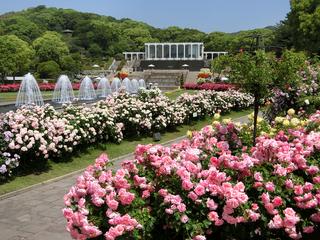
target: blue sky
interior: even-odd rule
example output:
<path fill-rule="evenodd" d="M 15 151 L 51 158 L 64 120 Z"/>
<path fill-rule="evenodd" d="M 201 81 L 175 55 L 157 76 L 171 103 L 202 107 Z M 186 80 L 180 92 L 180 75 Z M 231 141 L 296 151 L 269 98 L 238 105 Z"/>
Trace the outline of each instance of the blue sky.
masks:
<path fill-rule="evenodd" d="M 153 26 L 162 28 L 174 25 L 181 27 L 195 28 L 206 32 L 217 31 L 232 32 L 274 25 L 283 20 L 290 9 L 289 0 L 183 0 L 87 0 L 0 0 L 0 13 L 4 13 L 10 11 L 16 11 L 39 5 L 44 5 L 65 8 L 70 8 L 85 12 L 92 12 L 104 15 L 109 15 L 117 18 L 121 18 L 125 17 L 145 22 Z"/>

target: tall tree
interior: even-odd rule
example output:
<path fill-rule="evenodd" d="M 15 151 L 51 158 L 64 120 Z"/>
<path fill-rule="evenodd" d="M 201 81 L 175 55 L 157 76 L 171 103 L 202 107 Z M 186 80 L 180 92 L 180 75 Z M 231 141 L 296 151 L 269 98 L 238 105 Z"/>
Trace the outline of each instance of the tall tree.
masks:
<path fill-rule="evenodd" d="M 254 96 L 254 118 L 253 141 L 254 146 L 257 133 L 257 121 L 259 110 L 263 100 L 269 93 L 269 89 L 272 88 L 274 79 L 272 76 L 272 62 L 273 58 L 269 58 L 263 50 L 258 50 L 252 55 L 248 53 L 240 53 L 236 55 L 231 65 L 231 77 L 232 81 L 238 84 L 246 91 Z"/>
<path fill-rule="evenodd" d="M 310 52 L 319 54 L 320 52 L 320 0 L 290 0 L 291 7 L 291 11 L 289 12 L 285 21 L 283 21 L 278 30 L 278 41 L 281 36 L 287 41 L 287 45 L 292 45 L 298 50 L 306 50 Z"/>
<path fill-rule="evenodd" d="M 66 43 L 62 41 L 61 36 L 61 35 L 55 32 L 46 31 L 42 36 L 38 38 L 33 42 L 33 46 L 36 52 L 36 58 L 37 56 L 39 62 L 43 62 L 52 60 L 58 62 L 60 62 L 61 58 L 69 53 L 69 51 L 68 47 Z"/>
<path fill-rule="evenodd" d="M 19 73 L 22 74 L 27 71 L 31 64 L 34 57 L 34 50 L 30 47 L 28 43 L 20 39 L 14 35 L 6 35 L 4 36 L 0 36 L 0 72 L 3 77 L 9 74 L 15 76 Z"/>

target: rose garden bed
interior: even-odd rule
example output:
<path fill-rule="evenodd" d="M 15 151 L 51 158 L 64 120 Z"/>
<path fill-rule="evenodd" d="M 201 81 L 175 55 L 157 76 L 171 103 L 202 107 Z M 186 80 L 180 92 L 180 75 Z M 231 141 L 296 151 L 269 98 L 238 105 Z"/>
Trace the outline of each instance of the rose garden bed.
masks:
<path fill-rule="evenodd" d="M 66 106 L 60 113 L 50 106 L 20 109 L 15 112 L 8 112 L 1 117 L 1 133 L 0 144 L 1 148 L 0 171 L 2 180 L 6 180 L 17 172 L 27 172 L 31 169 L 40 169 L 47 164 L 47 159 L 62 161 L 61 156 L 67 157 L 76 149 L 83 149 L 94 142 L 107 141 L 120 142 L 126 136 L 149 134 L 153 132 L 161 132 L 192 120 L 203 118 L 218 111 L 225 112 L 246 108 L 252 104 L 252 97 L 247 94 L 234 91 L 221 93 L 212 91 L 200 92 L 191 96 L 186 94 L 171 102 L 158 91 L 143 91 L 139 96 L 130 96 L 124 93 L 109 98 L 89 106 Z"/>
<path fill-rule="evenodd" d="M 168 147 L 150 144 L 137 146 L 134 160 L 123 162 L 122 168 L 113 172 L 108 168 L 108 156 L 102 155 L 78 178 L 76 183 L 65 197 L 64 215 L 68 222 L 67 227 L 74 239 L 198 239 L 318 239 L 320 218 L 319 205 L 320 194 L 319 190 L 320 178 L 319 166 L 320 134 L 319 130 L 320 120 L 320 112 L 303 121 L 291 116 L 285 118 L 277 118 L 275 123 L 271 126 L 259 118 L 259 135 L 255 146 L 251 146 L 251 123 L 244 125 L 235 124 L 229 121 L 215 122 L 198 132 L 189 132 L 189 139 Z"/>

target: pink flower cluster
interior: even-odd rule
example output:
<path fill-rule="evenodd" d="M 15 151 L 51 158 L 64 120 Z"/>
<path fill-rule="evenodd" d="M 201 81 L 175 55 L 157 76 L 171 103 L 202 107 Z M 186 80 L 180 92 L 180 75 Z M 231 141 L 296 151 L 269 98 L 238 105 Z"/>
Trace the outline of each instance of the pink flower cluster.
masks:
<path fill-rule="evenodd" d="M 129 214 L 121 213 L 126 206 L 131 204 L 135 199 L 135 194 L 129 191 L 135 187 L 126 179 L 130 177 L 130 171 L 124 168 L 118 170 L 113 174 L 111 170 L 108 169 L 108 159 L 106 155 L 101 155 L 96 161 L 94 165 L 88 167 L 83 175 L 78 178 L 76 186 L 72 187 L 69 192 L 65 195 L 64 199 L 66 207 L 63 211 L 64 215 L 68 222 L 67 229 L 73 238 L 78 239 L 84 239 L 93 238 L 104 234 L 105 239 L 112 240 L 136 229 L 141 229 L 142 227 L 135 218 L 132 218 Z M 108 231 L 103 232 L 89 220 L 92 215 L 92 208 L 87 208 L 90 204 L 96 208 L 105 206 L 108 208 L 104 213 L 103 221 L 107 221 Z M 134 178 L 137 179 L 138 175 Z M 72 206 L 78 206 L 75 208 Z"/>
<path fill-rule="evenodd" d="M 223 91 L 227 91 L 232 89 L 236 89 L 236 87 L 234 84 L 224 83 L 204 83 L 200 84 L 194 83 L 185 83 L 184 86 L 185 89 L 192 90 L 206 90 Z"/>
<path fill-rule="evenodd" d="M 228 231 L 228 235 L 236 236 L 227 226 L 242 228 L 248 239 L 253 236 L 265 238 L 278 237 L 296 239 L 300 239 L 312 234 L 318 234 L 320 218 L 320 175 L 318 159 L 315 158 L 320 149 L 320 132 L 308 130 L 304 128 L 278 132 L 273 139 L 266 134 L 257 139 L 257 144 L 251 148 L 246 148 L 241 140 L 241 129 L 230 123 L 204 127 L 201 131 L 192 133 L 192 137 L 168 147 L 157 145 L 138 145 L 135 152 L 135 160 L 124 162 L 119 170 L 113 172 L 108 168 L 106 155 L 96 159 L 95 165 L 88 167 L 85 173 L 79 177 L 77 183 L 65 197 L 66 210 L 64 210 L 68 223 L 67 227 L 73 237 L 79 239 L 103 235 L 107 239 L 114 239 L 120 236 L 133 236 L 137 238 L 161 233 L 168 240 L 173 232 L 182 238 L 188 236 L 194 239 L 216 238 L 219 232 Z"/>
<path fill-rule="evenodd" d="M 13 83 L 11 84 L 0 84 L 0 92 L 15 92 L 19 91 L 20 85 L 19 83 Z M 55 87 L 55 83 L 39 83 L 39 87 L 41 91 L 53 91 Z M 73 83 L 72 85 L 74 90 L 79 90 L 80 86 L 80 83 Z"/>

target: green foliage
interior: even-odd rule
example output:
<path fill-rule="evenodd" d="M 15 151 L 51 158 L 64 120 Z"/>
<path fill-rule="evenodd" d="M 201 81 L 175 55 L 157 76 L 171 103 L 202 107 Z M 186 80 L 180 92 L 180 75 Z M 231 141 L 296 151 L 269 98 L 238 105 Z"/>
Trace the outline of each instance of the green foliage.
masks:
<path fill-rule="evenodd" d="M 235 56 L 231 64 L 231 80 L 240 86 L 246 91 L 254 96 L 254 116 L 253 133 L 252 137 L 254 146 L 257 133 L 257 121 L 259 109 L 262 99 L 269 95 L 273 85 L 272 66 L 272 58 L 268 57 L 266 53 L 261 50 L 257 50 L 254 55 L 247 53 L 241 53 Z"/>
<path fill-rule="evenodd" d="M 268 95 L 268 90 L 273 83 L 271 61 L 268 57 L 264 51 L 259 50 L 253 55 L 247 53 L 243 53 L 237 54 L 231 62 L 231 71 L 230 75 L 231 79 L 234 83 L 239 84 L 244 90 L 260 99 Z"/>
<path fill-rule="evenodd" d="M 291 11 L 287 15 L 286 20 L 281 23 L 277 30 L 276 34 L 276 38 L 278 42 L 285 41 L 285 44 L 289 47 L 293 46 L 298 50 L 306 50 L 311 53 L 320 53 L 320 34 L 319 30 L 320 26 L 320 0 L 290 0 L 291 7 Z"/>
<path fill-rule="evenodd" d="M 14 35 L 7 35 L 3 36 L 0 36 L 0 72 L 2 75 L 11 74 L 15 75 L 19 73 L 22 73 L 27 70 L 31 66 L 32 60 L 34 56 L 34 52 L 32 48 L 29 47 L 28 43 L 20 39 Z"/>
<path fill-rule="evenodd" d="M 233 58 L 231 55 L 223 55 L 219 57 L 214 59 L 211 64 L 211 69 L 213 73 L 218 73 L 218 79 L 220 79 L 220 75 L 222 74 L 226 74 L 230 68 L 231 62 Z"/>
<path fill-rule="evenodd" d="M 68 47 L 65 42 L 62 41 L 61 36 L 61 35 L 56 32 L 52 32 L 46 31 L 42 36 L 38 38 L 33 42 L 33 46 L 36 52 L 36 57 L 38 58 L 39 62 L 42 62 L 51 60 L 60 62 L 61 58 L 69 53 L 69 51 Z"/>
<path fill-rule="evenodd" d="M 75 60 L 72 56 L 68 55 L 69 56 L 63 56 L 61 59 L 61 69 L 66 72 L 69 73 L 73 74 L 74 73 L 78 73 L 80 70 L 80 63 Z"/>
<path fill-rule="evenodd" d="M 25 41 L 29 42 L 29 43 L 34 39 L 40 36 L 43 30 L 37 26 L 37 24 L 26 18 L 21 16 L 13 16 L 12 18 L 4 19 L 3 24 L 3 34 L 11 34 L 15 35 Z"/>
<path fill-rule="evenodd" d="M 305 96 L 298 99 L 297 104 L 298 106 L 296 107 L 300 107 L 303 108 L 306 113 L 307 114 L 311 114 L 315 112 L 320 109 L 320 96 L 318 95 L 316 96 Z"/>
<path fill-rule="evenodd" d="M 60 74 L 61 70 L 59 64 L 54 61 L 50 60 L 50 61 L 43 62 L 39 64 L 37 68 L 37 72 L 39 73 L 41 78 L 55 78 Z"/>
<path fill-rule="evenodd" d="M 283 52 L 281 59 L 275 62 L 275 67 L 274 65 L 275 70 L 274 74 L 275 80 L 275 85 L 281 88 L 288 86 L 298 86 L 301 82 L 301 77 L 297 74 L 299 70 L 302 70 L 305 66 L 306 57 L 304 53 L 300 52 L 297 53 L 293 51 L 287 50 Z"/>

